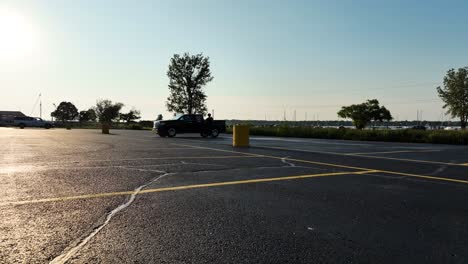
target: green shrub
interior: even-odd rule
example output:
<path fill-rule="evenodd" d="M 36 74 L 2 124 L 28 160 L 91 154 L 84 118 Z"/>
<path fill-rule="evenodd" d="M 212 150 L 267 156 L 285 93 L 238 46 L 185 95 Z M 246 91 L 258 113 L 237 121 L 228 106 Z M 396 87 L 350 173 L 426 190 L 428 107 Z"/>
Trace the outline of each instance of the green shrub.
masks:
<path fill-rule="evenodd" d="M 327 139 L 340 139 L 351 140 L 374 141 L 400 142 L 417 143 L 457 144 L 468 145 L 468 131 L 459 131 L 431 130 L 426 131 L 422 130 L 405 129 L 399 130 L 365 130 L 347 129 L 325 128 L 320 128 L 305 126 L 293 127 L 289 126 L 269 127 L 258 127 L 250 126 L 250 135 L 268 136 L 289 137 L 318 138 Z M 232 134 L 232 128 L 228 128 L 227 132 Z"/>
<path fill-rule="evenodd" d="M 128 124 L 128 129 L 135 130 L 142 130 L 143 128 L 143 126 L 139 124 L 130 124 L 129 126 Z"/>

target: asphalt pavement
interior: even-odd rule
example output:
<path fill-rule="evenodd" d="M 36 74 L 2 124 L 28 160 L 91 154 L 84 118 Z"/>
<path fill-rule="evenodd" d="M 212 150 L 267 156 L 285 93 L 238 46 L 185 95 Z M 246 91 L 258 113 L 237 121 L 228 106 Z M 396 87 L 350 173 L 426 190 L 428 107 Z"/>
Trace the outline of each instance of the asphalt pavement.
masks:
<path fill-rule="evenodd" d="M 232 148 L 232 139 L 228 134 L 216 139 L 204 139 L 195 135 L 179 135 L 175 138 L 161 138 L 148 131 L 113 130 L 111 135 L 102 135 L 98 130 L 24 129 L 0 128 L 0 263 L 468 263 L 468 147 L 464 146 L 263 137 L 251 137 L 251 148 Z"/>

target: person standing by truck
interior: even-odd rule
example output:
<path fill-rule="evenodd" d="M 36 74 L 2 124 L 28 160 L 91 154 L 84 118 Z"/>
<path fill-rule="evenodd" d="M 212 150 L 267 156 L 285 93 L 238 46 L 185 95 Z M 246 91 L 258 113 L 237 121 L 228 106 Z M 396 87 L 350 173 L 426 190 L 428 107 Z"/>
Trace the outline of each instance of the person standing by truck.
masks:
<path fill-rule="evenodd" d="M 207 124 L 207 125 L 211 126 L 211 125 L 213 122 L 213 118 L 212 118 L 210 113 L 209 113 L 207 118 L 205 120 Z"/>
<path fill-rule="evenodd" d="M 213 124 L 213 117 L 212 119 L 211 114 L 208 114 L 208 117 L 204 120 L 205 122 L 205 126 L 203 130 L 202 131 L 202 135 L 203 137 L 207 136 L 211 136 L 211 132 Z"/>

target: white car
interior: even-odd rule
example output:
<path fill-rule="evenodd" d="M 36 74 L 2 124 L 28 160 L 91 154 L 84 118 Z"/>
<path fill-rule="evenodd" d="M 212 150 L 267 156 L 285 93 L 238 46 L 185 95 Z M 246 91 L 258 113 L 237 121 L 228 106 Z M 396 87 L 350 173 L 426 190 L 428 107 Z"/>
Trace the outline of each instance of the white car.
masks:
<path fill-rule="evenodd" d="M 42 127 L 48 129 L 52 127 L 53 127 L 53 123 L 42 119 L 41 118 L 33 117 L 21 116 L 23 117 L 15 117 L 13 123 L 14 125 L 19 127 L 19 128 L 23 129 L 26 127 Z"/>

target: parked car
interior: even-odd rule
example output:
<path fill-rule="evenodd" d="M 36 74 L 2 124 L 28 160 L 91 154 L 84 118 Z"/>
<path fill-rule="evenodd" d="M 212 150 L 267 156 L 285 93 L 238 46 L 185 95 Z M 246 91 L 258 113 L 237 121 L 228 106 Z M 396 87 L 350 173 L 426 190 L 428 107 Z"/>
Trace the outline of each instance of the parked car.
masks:
<path fill-rule="evenodd" d="M 53 127 L 53 123 L 48 121 L 46 121 L 40 118 L 34 117 L 22 116 L 20 117 L 15 117 L 13 121 L 14 125 L 19 127 L 19 128 L 23 129 L 26 127 L 42 127 L 48 129 L 49 129 Z"/>
<path fill-rule="evenodd" d="M 174 137 L 178 134 L 187 133 L 199 133 L 202 137 L 206 137 L 210 136 L 214 138 L 218 137 L 219 133 L 224 133 L 226 130 L 226 125 L 224 120 L 214 120 L 208 123 L 201 114 L 183 114 L 175 116 L 172 120 L 163 120 L 154 122 L 153 131 L 162 137 Z"/>
<path fill-rule="evenodd" d="M 426 126 L 420 125 L 415 125 L 417 126 L 413 126 L 412 129 L 415 130 L 426 130 L 427 129 Z"/>

